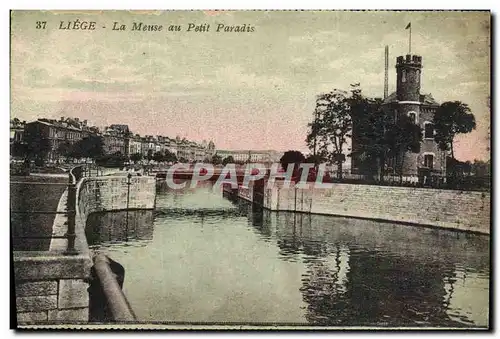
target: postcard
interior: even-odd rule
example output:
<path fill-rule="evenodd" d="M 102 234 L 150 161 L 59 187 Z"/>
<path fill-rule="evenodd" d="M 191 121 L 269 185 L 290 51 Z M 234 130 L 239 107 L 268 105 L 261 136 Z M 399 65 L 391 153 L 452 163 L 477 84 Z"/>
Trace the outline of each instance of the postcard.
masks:
<path fill-rule="evenodd" d="M 13 271 L 13 327 L 20 329 L 112 329 L 415 330 L 440 329 L 490 330 L 491 228 L 490 72 L 491 18 L 490 11 L 359 11 L 309 10 L 75 11 L 13 10 L 10 14 L 10 224 Z"/>

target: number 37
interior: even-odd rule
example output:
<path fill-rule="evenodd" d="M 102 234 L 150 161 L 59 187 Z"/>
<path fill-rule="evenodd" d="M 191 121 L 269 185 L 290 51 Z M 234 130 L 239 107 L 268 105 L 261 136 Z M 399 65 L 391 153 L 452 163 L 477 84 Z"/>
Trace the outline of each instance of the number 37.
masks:
<path fill-rule="evenodd" d="M 36 21 L 36 29 L 45 29 L 46 27 L 46 21 Z"/>

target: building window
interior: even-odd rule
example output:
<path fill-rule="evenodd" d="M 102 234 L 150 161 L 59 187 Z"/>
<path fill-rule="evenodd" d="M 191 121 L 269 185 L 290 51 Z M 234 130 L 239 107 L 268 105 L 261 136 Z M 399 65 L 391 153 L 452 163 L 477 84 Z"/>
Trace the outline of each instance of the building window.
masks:
<path fill-rule="evenodd" d="M 402 76 L 401 80 L 403 83 L 406 82 L 406 71 L 404 68 L 402 71 Z"/>
<path fill-rule="evenodd" d="M 425 154 L 424 157 L 424 166 L 431 169 L 433 168 L 434 159 L 434 155 L 430 154 Z"/>
<path fill-rule="evenodd" d="M 434 124 L 429 122 L 426 122 L 424 125 L 424 138 L 427 139 L 433 139 L 434 137 Z"/>
<path fill-rule="evenodd" d="M 411 112 L 408 112 L 408 116 L 410 119 L 414 124 L 418 124 L 417 115 L 417 113 L 413 111 L 409 111 Z"/>

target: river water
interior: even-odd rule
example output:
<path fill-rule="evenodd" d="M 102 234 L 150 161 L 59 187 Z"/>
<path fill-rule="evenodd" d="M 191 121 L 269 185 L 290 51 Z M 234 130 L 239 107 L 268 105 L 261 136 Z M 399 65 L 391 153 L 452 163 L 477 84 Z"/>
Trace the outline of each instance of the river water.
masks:
<path fill-rule="evenodd" d="M 222 193 L 208 186 L 194 189 L 174 190 L 159 186 L 155 211 L 114 212 L 92 215 L 88 221 L 87 231 L 91 247 L 106 254 L 126 268 L 124 291 L 140 321 L 155 322 L 233 324 L 291 324 L 336 326 L 445 327 L 484 327 L 488 325 L 489 294 L 489 237 L 449 231 L 335 217 L 263 211 L 242 202 L 232 202 L 222 197 Z"/>

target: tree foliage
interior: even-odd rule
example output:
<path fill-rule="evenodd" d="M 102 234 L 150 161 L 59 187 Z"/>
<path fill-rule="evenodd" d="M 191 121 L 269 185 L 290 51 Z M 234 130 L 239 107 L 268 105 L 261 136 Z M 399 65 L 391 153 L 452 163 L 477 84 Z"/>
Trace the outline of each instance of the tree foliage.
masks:
<path fill-rule="evenodd" d="M 164 160 L 164 154 L 162 152 L 159 151 L 155 152 L 152 156 L 152 160 L 159 162 L 165 161 Z"/>
<path fill-rule="evenodd" d="M 235 161 L 233 157 L 233 155 L 232 157 L 231 155 L 227 157 L 222 160 L 222 163 L 224 166 L 228 164 L 232 164 L 236 162 Z"/>
<path fill-rule="evenodd" d="M 309 125 L 309 131 L 306 140 L 314 158 L 311 162 L 328 161 L 337 164 L 339 179 L 342 174 L 342 163 L 346 160 L 346 155 L 350 155 L 362 173 L 369 174 L 377 174 L 379 180 L 383 180 L 384 173 L 387 161 L 392 158 L 399 159 L 398 166 L 400 174 L 403 166 L 405 152 L 418 152 L 422 136 L 420 128 L 404 115 L 396 119 L 383 110 L 381 100 L 363 96 L 359 83 L 351 85 L 350 96 L 347 92 L 337 90 L 318 96 L 314 119 Z M 353 141 L 351 154 L 345 154 L 347 141 L 351 136 Z"/>
<path fill-rule="evenodd" d="M 453 142 L 456 135 L 459 134 L 469 133 L 476 128 L 476 123 L 475 118 L 468 105 L 459 101 L 455 101 L 451 102 L 444 102 L 436 111 L 434 119 L 434 125 L 436 133 L 435 136 L 435 140 L 438 144 L 441 150 L 447 151 L 451 151 L 452 158 L 454 158 L 454 151 Z"/>
<path fill-rule="evenodd" d="M 24 142 L 14 141 L 11 145 L 10 150 L 11 156 L 21 158 L 26 158 L 27 154 L 27 144 Z"/>
<path fill-rule="evenodd" d="M 177 156 L 176 154 L 172 152 L 167 149 L 165 149 L 164 152 L 164 161 L 167 162 L 177 162 Z"/>
<path fill-rule="evenodd" d="M 64 141 L 59 145 L 57 149 L 57 153 L 62 156 L 67 158 L 71 157 L 72 152 L 73 150 L 73 146 L 70 142 L 66 141 Z"/>
<path fill-rule="evenodd" d="M 154 153 L 152 149 L 148 149 L 147 154 L 145 158 L 149 161 L 153 160 Z"/>
<path fill-rule="evenodd" d="M 337 164 L 339 170 L 338 172 L 341 177 L 342 165 L 346 158 L 346 154 L 344 153 L 348 138 L 350 138 L 352 129 L 351 104 L 347 92 L 339 90 L 335 90 L 328 93 L 320 94 L 317 98 L 313 122 L 309 124 L 309 132 L 306 138 L 306 142 L 312 151 L 314 156 L 318 155 L 321 158 Z"/>
<path fill-rule="evenodd" d="M 285 170 L 287 170 L 289 164 L 294 164 L 294 173 L 292 174 L 296 175 L 300 165 L 302 163 L 305 161 L 305 157 L 302 153 L 302 152 L 295 150 L 289 150 L 284 153 L 280 160 L 281 167 Z"/>
<path fill-rule="evenodd" d="M 52 150 L 52 146 L 50 140 L 43 138 L 37 133 L 31 133 L 27 132 L 29 133 L 25 133 L 25 155 L 27 160 L 34 160 L 37 166 L 42 166 L 48 153 Z"/>
<path fill-rule="evenodd" d="M 76 158 L 90 158 L 95 159 L 104 156 L 104 143 L 102 137 L 97 135 L 90 135 L 74 143 L 72 149 L 70 156 Z"/>
<path fill-rule="evenodd" d="M 355 84 L 351 86 L 351 94 L 350 101 L 353 124 L 353 130 L 352 134 L 356 144 L 353 146 L 352 157 L 356 160 L 361 172 L 371 174 L 376 173 L 380 180 L 382 180 L 386 161 L 388 157 L 389 147 L 386 134 L 389 126 L 392 120 L 382 109 L 382 101 L 379 99 L 374 99 L 363 96 L 359 84 Z"/>
<path fill-rule="evenodd" d="M 135 153 L 130 155 L 130 160 L 134 162 L 137 162 L 142 160 L 143 158 L 142 154 L 140 153 Z"/>
<path fill-rule="evenodd" d="M 418 153 L 420 152 L 422 137 L 422 131 L 420 127 L 414 123 L 414 121 L 409 117 L 405 115 L 400 115 L 397 120 L 392 122 L 389 124 L 385 134 L 387 149 L 387 154 L 391 157 L 397 160 L 396 167 L 402 181 L 405 155 L 407 152 Z"/>
<path fill-rule="evenodd" d="M 478 160 L 476 158 L 472 164 L 472 173 L 477 176 L 482 177 L 486 177 L 491 175 L 491 164 L 490 160 L 486 161 Z"/>
<path fill-rule="evenodd" d="M 98 156 L 96 159 L 96 163 L 101 166 L 108 167 L 120 168 L 124 166 L 124 165 L 127 160 L 126 156 L 124 155 L 120 152 L 117 152 L 113 154 L 109 154 Z"/>
<path fill-rule="evenodd" d="M 318 165 L 322 163 L 327 161 L 327 159 L 321 156 L 321 154 L 317 153 L 319 154 L 311 154 L 306 157 L 304 161 L 306 163 L 314 163 L 312 164 Z"/>
<path fill-rule="evenodd" d="M 222 164 L 222 159 L 220 155 L 216 154 L 214 154 L 211 159 L 210 162 L 215 165 L 219 165 Z"/>

